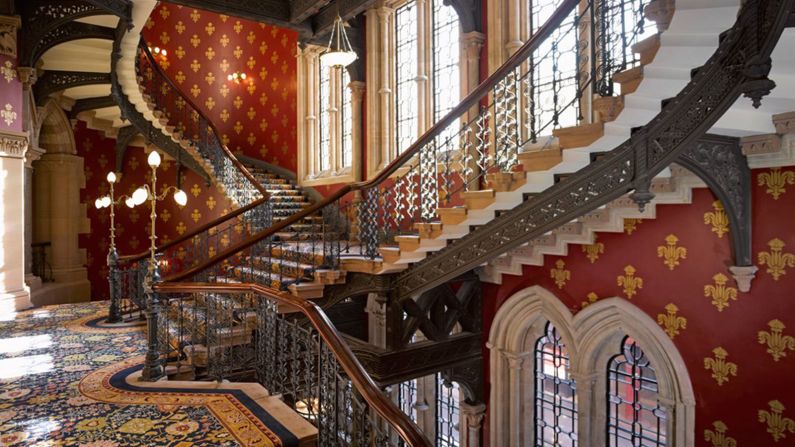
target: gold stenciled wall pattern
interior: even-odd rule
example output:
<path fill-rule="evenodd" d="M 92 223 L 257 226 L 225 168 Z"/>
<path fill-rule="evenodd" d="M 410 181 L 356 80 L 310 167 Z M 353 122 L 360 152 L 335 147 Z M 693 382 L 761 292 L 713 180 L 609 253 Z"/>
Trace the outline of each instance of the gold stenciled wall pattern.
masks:
<path fill-rule="evenodd" d="M 694 190 L 692 205 L 658 205 L 655 220 L 625 220 L 625 233 L 599 233 L 595 244 L 569 248 L 567 256 L 546 256 L 542 266 L 525 266 L 521 275 L 503 275 L 501 285 L 484 284 L 484 332 L 488 333 L 493 316 L 503 301 L 525 287 L 539 285 L 554 293 L 574 314 L 602 299 L 617 297 L 629 300 L 649 315 L 672 340 L 685 361 L 696 395 L 696 446 L 724 447 L 790 445 L 795 439 L 795 388 L 790 386 L 795 373 L 795 263 L 795 188 L 787 179 L 795 177 L 795 166 L 776 169 L 757 169 L 752 172 L 753 221 L 752 250 L 754 263 L 759 268 L 749 293 L 740 292 L 726 265 L 731 259 L 730 237 L 732 231 L 722 204 L 706 189 Z"/>
<path fill-rule="evenodd" d="M 168 56 L 161 64 L 167 74 L 219 129 L 222 140 L 233 151 L 296 171 L 297 152 L 296 65 L 297 33 L 289 30 L 201 10 L 161 2 L 147 21 L 143 34 L 150 46 L 158 46 L 168 51 Z M 228 80 L 227 76 L 234 72 L 247 73 L 247 80 L 240 83 Z"/>
<path fill-rule="evenodd" d="M 106 257 L 109 245 L 109 208 L 97 210 L 93 204 L 96 198 L 109 192 L 106 173 L 115 167 L 115 140 L 107 138 L 100 132 L 86 128 L 84 122 L 78 122 L 75 128 L 75 139 L 78 149 L 78 154 L 84 158 L 86 185 L 81 192 L 81 202 L 86 204 L 87 214 L 91 222 L 91 233 L 79 236 L 79 248 L 86 248 L 88 273 L 93 300 L 108 299 L 108 286 Z M 201 178 L 190 170 L 182 169 L 182 188 L 188 195 L 188 205 L 180 208 L 171 198 L 158 203 L 157 209 L 158 215 L 156 226 L 159 244 L 175 239 L 191 229 L 219 217 L 231 209 L 230 201 L 214 186 L 207 186 Z M 149 243 L 148 204 L 130 210 L 123 203 L 116 206 L 116 245 L 120 255 L 138 254 L 147 248 Z M 124 157 L 123 172 L 115 188 L 116 197 L 132 193 L 135 188 L 150 180 L 150 169 L 146 161 L 147 155 L 142 147 L 129 147 Z M 158 171 L 158 191 L 176 183 L 176 166 L 174 161 L 164 161 Z"/>

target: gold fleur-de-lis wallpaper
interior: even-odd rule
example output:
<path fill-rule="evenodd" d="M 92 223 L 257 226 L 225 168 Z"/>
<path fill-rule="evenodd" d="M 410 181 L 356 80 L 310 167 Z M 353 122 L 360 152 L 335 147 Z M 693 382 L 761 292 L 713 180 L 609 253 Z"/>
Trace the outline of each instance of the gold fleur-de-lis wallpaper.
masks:
<path fill-rule="evenodd" d="M 233 151 L 296 171 L 297 152 L 297 73 L 297 34 L 293 31 L 247 20 L 227 17 L 207 11 L 161 2 L 150 17 L 143 31 L 144 39 L 168 50 L 168 63 L 162 65 L 166 73 L 218 128 L 222 138 Z M 247 73 L 247 79 L 239 83 L 227 80 L 228 75 L 234 72 Z M 261 117 L 267 117 L 268 125 L 264 130 L 260 123 Z M 269 113 L 274 109 L 279 111 L 275 117 Z"/>
<path fill-rule="evenodd" d="M 758 269 L 749 293 L 741 293 L 728 267 L 732 265 L 731 246 L 732 230 L 729 226 L 726 211 L 708 189 L 694 189 L 692 205 L 657 205 L 655 219 L 625 219 L 623 233 L 598 232 L 599 248 L 569 246 L 566 256 L 545 256 L 542 266 L 523 266 L 522 275 L 503 275 L 501 285 L 483 284 L 484 330 L 488 333 L 494 315 L 505 300 L 526 287 L 540 285 L 557 296 L 574 314 L 611 298 L 627 300 L 646 313 L 662 335 L 670 338 L 683 358 L 696 395 L 696 446 L 717 447 L 795 445 L 795 425 L 795 387 L 790 386 L 795 375 L 795 263 L 795 185 L 785 180 L 795 175 L 795 167 L 781 167 L 775 176 L 783 181 L 758 182 L 761 173 L 771 175 L 772 169 L 756 169 L 752 171 L 753 184 L 752 259 Z M 559 265 L 570 274 L 559 289 L 561 275 Z"/>
<path fill-rule="evenodd" d="M 98 300 L 108 298 L 108 285 L 107 274 L 103 275 L 101 269 L 106 266 L 106 259 L 109 242 L 109 209 L 97 210 L 93 205 L 95 198 L 108 192 L 106 173 L 115 167 L 115 140 L 107 138 L 100 132 L 86 128 L 84 122 L 78 122 L 75 128 L 75 139 L 79 155 L 84 158 L 85 169 L 94 173 L 86 182 L 85 188 L 81 192 L 81 202 L 86 204 L 87 213 L 91 223 L 91 233 L 79 236 L 79 246 L 87 250 L 88 274 L 92 289 L 92 298 Z M 182 209 L 169 197 L 157 204 L 158 217 L 156 227 L 159 243 L 175 239 L 196 227 L 220 216 L 232 207 L 230 201 L 215 188 L 205 187 L 204 180 L 188 169 L 182 169 L 182 188 L 188 195 L 188 205 Z M 117 249 L 120 255 L 138 254 L 147 248 L 149 243 L 149 208 L 147 204 L 130 210 L 122 203 L 116 207 Z M 141 147 L 130 147 L 125 154 L 122 174 L 115 188 L 116 198 L 130 193 L 150 179 L 150 168 L 145 162 L 147 155 Z M 176 185 L 176 175 L 175 162 L 166 160 L 158 170 L 158 189 L 162 191 L 167 185 Z M 100 166 L 100 159 L 106 164 L 104 168 Z M 187 25 L 192 22 L 183 20 Z"/>
<path fill-rule="evenodd" d="M 22 132 L 23 128 L 22 121 L 23 105 L 23 95 L 22 84 L 19 79 L 17 71 L 17 58 L 6 55 L 0 55 L 0 67 L 2 70 L 2 75 L 0 75 L 0 98 L 2 98 L 2 103 L 0 103 L 0 129 Z"/>

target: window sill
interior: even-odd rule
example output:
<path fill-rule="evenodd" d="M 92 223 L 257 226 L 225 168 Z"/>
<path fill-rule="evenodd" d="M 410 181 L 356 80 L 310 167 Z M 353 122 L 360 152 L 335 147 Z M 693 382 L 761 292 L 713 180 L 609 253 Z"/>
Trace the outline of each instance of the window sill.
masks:
<path fill-rule="evenodd" d="M 346 169 L 347 172 L 335 175 L 329 174 L 322 174 L 316 177 L 306 177 L 300 181 L 300 186 L 318 186 L 345 183 L 353 183 L 355 180 L 349 169 Z"/>

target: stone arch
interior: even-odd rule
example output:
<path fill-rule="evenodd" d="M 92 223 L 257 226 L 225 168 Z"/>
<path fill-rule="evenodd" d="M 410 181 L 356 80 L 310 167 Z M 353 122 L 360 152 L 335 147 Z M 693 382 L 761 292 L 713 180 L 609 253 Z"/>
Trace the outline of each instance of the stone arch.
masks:
<path fill-rule="evenodd" d="M 38 146 L 43 149 L 48 153 L 55 154 L 55 153 L 76 155 L 77 149 L 71 123 L 65 112 L 54 99 L 49 99 L 40 109 L 38 115 L 39 119 L 35 126 L 35 133 L 37 137 Z"/>
<path fill-rule="evenodd" d="M 493 321 L 489 336 L 491 390 L 489 399 L 490 419 L 490 445 L 509 446 L 533 445 L 533 433 L 526 421 L 532 419 L 533 409 L 532 389 L 534 385 L 533 371 L 535 342 L 542 334 L 545 325 L 548 320 L 556 327 L 569 351 L 572 362 L 577 359 L 575 334 L 571 331 L 574 326 L 571 313 L 561 301 L 552 293 L 540 286 L 533 286 L 518 291 L 500 307 Z"/>
<path fill-rule="evenodd" d="M 578 432 L 581 445 L 603 445 L 606 407 L 598 402 L 606 393 L 606 366 L 609 358 L 617 352 L 621 341 L 627 334 L 636 340 L 653 365 L 659 381 L 659 401 L 668 411 L 667 430 L 670 446 L 692 447 L 694 443 L 695 424 L 695 397 L 685 363 L 672 341 L 652 318 L 627 300 L 619 298 L 610 298 L 598 301 L 573 316 L 569 310 L 554 294 L 540 286 L 532 286 L 515 293 L 500 308 L 495 316 L 489 335 L 491 389 L 490 402 L 490 445 L 511 446 L 533 445 L 533 433 L 527 421 L 532 419 L 534 406 L 533 395 L 533 342 L 538 339 L 541 327 L 549 320 L 555 326 L 569 351 L 571 376 L 577 381 L 578 409 Z"/>
<path fill-rule="evenodd" d="M 66 114 L 54 99 L 48 99 L 38 112 L 38 121 L 32 125 L 37 144 L 44 152 L 40 159 L 33 163 L 33 242 L 50 242 L 48 259 L 51 266 L 53 282 L 32 293 L 32 300 L 35 305 L 43 305 L 90 300 L 90 285 L 87 278 L 85 249 L 79 248 L 78 234 L 90 232 L 90 224 L 87 218 L 86 205 L 81 203 L 79 191 L 85 187 L 85 175 L 83 158 L 77 155 L 77 148 L 71 123 Z"/>
<path fill-rule="evenodd" d="M 604 395 L 605 386 L 605 375 L 597 373 L 605 369 L 609 358 L 618 352 L 619 345 L 626 335 L 631 336 L 638 344 L 649 359 L 657 377 L 660 401 L 668 410 L 667 430 L 674 446 L 694 446 L 695 420 L 695 396 L 685 362 L 675 345 L 659 325 L 646 313 L 625 299 L 616 297 L 600 300 L 587 307 L 575 316 L 574 321 L 577 329 L 578 351 L 582 361 L 578 363 L 576 373 L 583 375 L 596 373 L 596 396 Z M 598 417 L 593 419 L 594 429 L 591 434 L 592 443 L 603 443 L 604 429 L 604 420 Z"/>

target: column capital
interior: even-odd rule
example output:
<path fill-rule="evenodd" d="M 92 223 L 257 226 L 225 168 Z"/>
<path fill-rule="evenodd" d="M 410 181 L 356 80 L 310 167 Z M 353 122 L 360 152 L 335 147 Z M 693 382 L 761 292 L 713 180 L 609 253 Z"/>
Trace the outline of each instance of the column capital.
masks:
<path fill-rule="evenodd" d="M 17 71 L 19 78 L 23 85 L 23 90 L 28 90 L 36 83 L 38 76 L 38 72 L 36 68 L 28 67 L 17 67 Z"/>
<path fill-rule="evenodd" d="M 459 406 L 461 414 L 465 419 L 468 427 L 479 429 L 482 425 L 486 410 L 486 405 L 483 403 L 470 404 L 462 401 Z"/>
<path fill-rule="evenodd" d="M 24 158 L 28 145 L 28 136 L 27 132 L 16 132 L 7 130 L 0 132 L 0 157 L 9 158 Z"/>
<path fill-rule="evenodd" d="M 475 46 L 478 50 L 481 49 L 486 40 L 486 36 L 484 33 L 477 31 L 472 31 L 461 34 L 461 41 L 464 45 L 465 50 Z"/>

